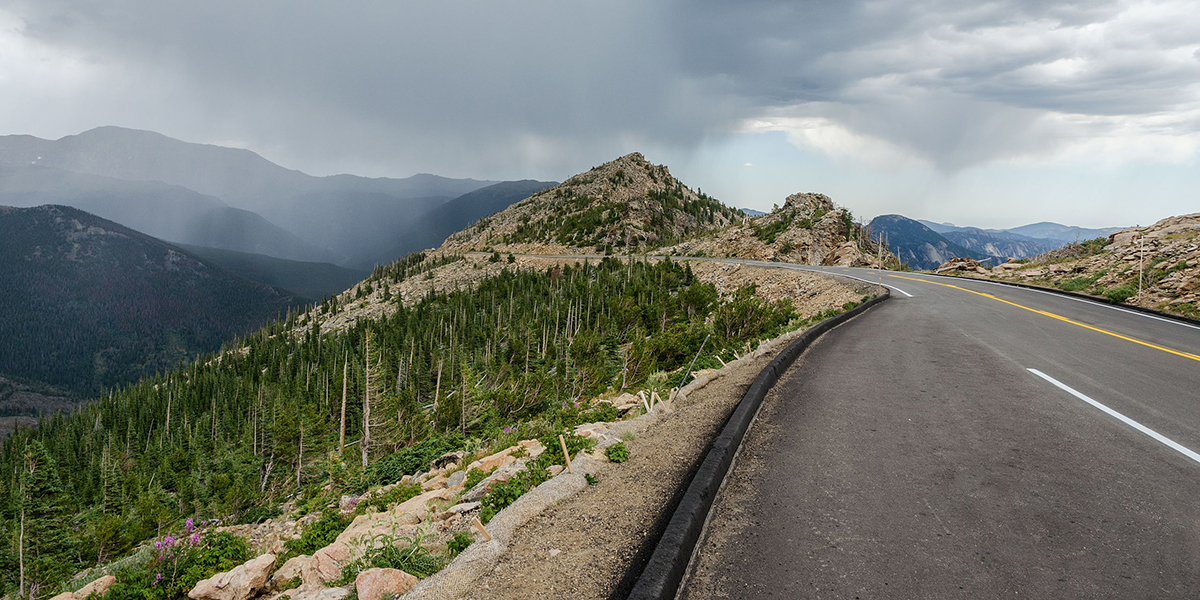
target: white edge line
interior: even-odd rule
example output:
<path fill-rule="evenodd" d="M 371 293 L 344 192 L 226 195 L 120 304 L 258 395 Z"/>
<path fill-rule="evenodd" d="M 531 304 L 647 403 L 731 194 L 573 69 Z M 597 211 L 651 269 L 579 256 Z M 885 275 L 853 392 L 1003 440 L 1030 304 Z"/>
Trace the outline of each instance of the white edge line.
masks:
<path fill-rule="evenodd" d="M 1061 298 L 1109 309 L 1133 315 L 1199 330 L 1200 326 L 1143 312 L 1127 309 L 1097 300 L 1087 299 L 1040 289 L 1009 285 L 1001 282 L 965 277 L 958 277 L 930 274 L 924 274 L 930 276 L 961 281 L 965 280 L 1013 289 L 1019 289 L 1049 295 L 1057 298 Z"/>
<path fill-rule="evenodd" d="M 1200 455 L 1143 425 L 1060 382 L 1036 369 L 1028 368 L 1028 371 L 1059 388 L 1088 403 L 1115 418 L 1196 462 L 1200 464 Z"/>

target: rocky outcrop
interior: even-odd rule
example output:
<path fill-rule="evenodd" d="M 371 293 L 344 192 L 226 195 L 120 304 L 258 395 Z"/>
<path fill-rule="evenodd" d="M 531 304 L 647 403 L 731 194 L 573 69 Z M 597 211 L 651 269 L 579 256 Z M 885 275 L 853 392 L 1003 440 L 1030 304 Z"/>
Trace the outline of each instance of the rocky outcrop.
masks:
<path fill-rule="evenodd" d="M 935 269 L 935 273 L 942 274 L 953 273 L 957 272 L 962 273 L 970 272 L 968 273 L 988 274 L 990 271 L 984 267 L 981 263 L 973 259 L 955 257 L 945 262 Z"/>
<path fill-rule="evenodd" d="M 868 237 L 846 209 L 839 207 L 826 195 L 814 193 L 798 193 L 787 196 L 783 206 L 759 217 L 745 218 L 730 226 L 706 235 L 701 235 L 663 249 L 661 253 L 685 256 L 710 256 L 819 265 L 855 266 L 875 266 L 878 256 Z"/>
<path fill-rule="evenodd" d="M 188 593 L 188 597 L 194 600 L 247 600 L 266 588 L 276 562 L 276 557 L 271 554 L 264 554 L 226 572 L 201 581 Z"/>
<path fill-rule="evenodd" d="M 1003 280 L 1019 281 L 1101 296 L 1115 302 L 1123 302 L 1194 318 L 1200 318 L 1200 213 L 1166 218 L 1148 227 L 1123 229 L 1101 239 L 1071 244 L 1038 256 L 1028 261 L 1014 261 L 999 265 L 988 271 L 988 276 Z M 1142 292 L 1138 295 L 1139 279 Z"/>
<path fill-rule="evenodd" d="M 370 568 L 359 573 L 355 580 L 355 587 L 359 600 L 382 600 L 396 597 L 406 592 L 418 583 L 418 578 L 401 570 L 386 568 Z"/>

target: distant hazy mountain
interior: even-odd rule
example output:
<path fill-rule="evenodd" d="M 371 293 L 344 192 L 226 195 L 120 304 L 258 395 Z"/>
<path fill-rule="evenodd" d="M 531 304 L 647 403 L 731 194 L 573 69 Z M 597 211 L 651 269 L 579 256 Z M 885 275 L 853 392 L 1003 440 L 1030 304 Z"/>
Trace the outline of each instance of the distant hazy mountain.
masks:
<path fill-rule="evenodd" d="M 306 194 L 347 192 L 376 193 L 402 198 L 438 196 L 455 197 L 495 182 L 447 178 L 423 174 L 401 179 L 360 177 L 351 175 L 316 177 L 280 166 L 249 150 L 185 142 L 153 132 L 106 126 L 56 140 L 46 140 L 30 136 L 0 136 L 0 163 L 46 166 L 128 180 L 161 181 L 220 198 L 232 206 L 258 211 Z"/>
<path fill-rule="evenodd" d="M 318 261 L 335 261 L 342 258 L 328 250 L 306 242 L 295 234 L 275 225 L 256 213 L 231 207 L 215 197 L 204 195 L 183 187 L 154 181 L 130 181 L 39 166 L 0 165 L 0 205 L 30 207 L 51 204 L 69 205 L 142 232 L 169 241 L 291 258 Z"/>
<path fill-rule="evenodd" d="M 58 173 L 64 181 L 33 197 L 8 202 L 26 207 L 49 202 L 77 206 L 167 240 L 304 261 L 332 262 L 359 270 L 389 262 L 412 251 L 438 245 L 447 236 L 483 216 L 496 212 L 550 184 L 526 181 L 501 183 L 421 174 L 402 179 L 358 177 L 350 174 L 316 178 L 275 164 L 247 150 L 183 142 L 156 133 L 113 127 L 103 127 L 53 141 L 27 136 L 0 136 L 0 165 L 8 165 L 9 172 L 38 170 L 43 178 Z M 138 184 L 121 187 L 115 181 Z"/>
<path fill-rule="evenodd" d="M 1088 228 L 1069 226 L 1051 222 L 1042 222 L 1006 229 L 983 229 L 972 227 L 957 226 L 950 223 L 941 223 L 925 220 L 917 220 L 938 233 L 970 231 L 982 231 L 993 234 L 1003 234 L 1014 239 L 1030 239 L 1056 242 L 1056 248 L 1073 242 L 1105 237 L 1124 228 L 1119 227 L 1107 228 Z"/>
<path fill-rule="evenodd" d="M 960 228 L 953 231 L 947 231 L 941 234 L 950 241 L 970 251 L 975 251 L 1006 260 L 1010 258 L 1028 258 L 1057 248 L 1063 245 L 1055 241 L 1033 238 L 1009 232 L 995 232 L 974 228 Z"/>
<path fill-rule="evenodd" d="M 1095 229 L 1063 225 L 1051 222 L 1041 222 L 1008 229 L 1006 231 L 1035 238 L 1058 240 L 1064 244 L 1093 239 L 1100 237 L 1105 237 L 1124 228 L 1119 227 Z"/>
<path fill-rule="evenodd" d="M 73 207 L 42 206 L 33 208 L 0 207 L 0 376 L 52 385 L 85 395 L 172 367 L 203 352 L 215 350 L 233 336 L 253 330 L 297 302 L 297 298 L 274 287 L 244 279 L 169 244 Z"/>
<path fill-rule="evenodd" d="M 318 301 L 324 297 L 338 294 L 367 277 L 371 272 L 349 269 L 326 263 L 292 261 L 259 254 L 246 253 L 207 247 L 176 244 L 196 256 L 246 279 L 263 283 L 294 293 L 307 300 Z"/>
<path fill-rule="evenodd" d="M 933 269 L 952 257 L 967 257 L 983 260 L 990 258 L 986 253 L 965 248 L 955 243 L 918 221 L 894 214 L 877 216 L 867 226 L 868 233 L 875 239 L 885 235 L 889 249 L 902 261 L 917 269 Z"/>
<path fill-rule="evenodd" d="M 750 217 L 759 217 L 767 214 L 766 212 L 748 208 L 741 208 L 740 210 L 746 215 Z"/>
<path fill-rule="evenodd" d="M 944 223 L 940 223 L 922 219 L 917 219 L 915 220 L 937 233 L 942 234 L 954 231 L 960 231 L 968 228 L 964 227 L 959 227 L 951 223 L 946 222 Z"/>
<path fill-rule="evenodd" d="M 543 190 L 555 186 L 557 182 L 529 180 L 518 180 L 499 183 L 470 192 L 436 207 L 407 231 L 404 237 L 404 254 L 429 248 L 436 248 L 449 236 L 483 217 L 505 210 L 510 206 Z"/>

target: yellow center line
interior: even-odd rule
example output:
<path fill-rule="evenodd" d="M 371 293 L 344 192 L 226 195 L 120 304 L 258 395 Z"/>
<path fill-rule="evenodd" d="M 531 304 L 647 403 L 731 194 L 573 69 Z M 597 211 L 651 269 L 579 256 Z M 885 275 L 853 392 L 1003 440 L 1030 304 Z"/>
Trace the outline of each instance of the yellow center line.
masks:
<path fill-rule="evenodd" d="M 960 286 L 911 277 L 888 274 L 892 277 L 926 283 L 955 289 L 991 299 L 1006 304 L 1100 333 L 1189 359 L 1200 362 L 1200 355 L 1193 354 L 1176 350 L 1082 323 L 1060 315 L 1022 305 L 990 294 L 969 289 Z"/>

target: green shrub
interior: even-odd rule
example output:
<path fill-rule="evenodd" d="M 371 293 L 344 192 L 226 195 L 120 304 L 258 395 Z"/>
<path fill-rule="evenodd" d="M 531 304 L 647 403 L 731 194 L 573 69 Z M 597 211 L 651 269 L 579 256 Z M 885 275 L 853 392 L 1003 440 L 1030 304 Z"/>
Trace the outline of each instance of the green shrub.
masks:
<path fill-rule="evenodd" d="M 468 471 L 463 484 L 464 489 L 469 490 L 473 488 L 496 470 L 492 469 L 485 472 L 475 468 L 473 468 Z"/>
<path fill-rule="evenodd" d="M 623 442 L 618 442 L 606 448 L 605 453 L 606 457 L 611 461 L 615 463 L 622 463 L 627 461 L 629 457 L 629 451 Z"/>
<path fill-rule="evenodd" d="M 363 546 L 367 548 L 359 558 L 343 567 L 341 577 L 335 584 L 341 586 L 352 584 L 359 573 L 370 568 L 385 568 L 401 570 L 422 579 L 436 573 L 444 566 L 446 561 L 443 557 L 430 553 L 423 545 L 423 534 L 412 538 L 396 538 L 385 535 L 378 535 L 368 540 L 364 540 Z"/>
<path fill-rule="evenodd" d="M 387 485 L 398 481 L 405 475 L 411 475 L 428 469 L 431 462 L 446 453 L 457 449 L 461 445 L 457 440 L 437 437 L 428 439 L 387 456 L 370 464 L 364 474 L 364 487 L 374 485 Z"/>
<path fill-rule="evenodd" d="M 306 526 L 299 539 L 288 540 L 285 544 L 289 556 L 305 554 L 311 554 L 333 542 L 336 538 L 349 524 L 350 520 L 340 514 L 337 510 L 327 509 L 322 514 L 320 519 Z"/>
<path fill-rule="evenodd" d="M 372 507 L 379 511 L 387 510 L 390 506 L 401 503 L 421 494 L 423 490 L 419 484 L 410 484 L 406 485 L 398 484 L 386 493 L 380 494 L 375 494 L 365 501 L 359 503 L 356 507 L 356 513 L 361 514 L 365 512 L 368 507 Z"/>
<path fill-rule="evenodd" d="M 469 532 L 461 531 L 454 534 L 447 544 L 447 553 L 449 557 L 454 557 L 466 550 L 473 542 L 473 538 Z"/>
<path fill-rule="evenodd" d="M 279 516 L 282 513 L 277 505 L 271 505 L 269 506 L 260 506 L 249 509 L 243 512 L 238 519 L 238 524 L 257 524 L 269 519 Z"/>
<path fill-rule="evenodd" d="M 184 597 L 200 581 L 221 572 L 228 571 L 250 559 L 249 547 L 245 540 L 225 532 L 215 532 L 202 534 L 194 532 L 180 537 L 169 535 L 156 541 L 148 560 L 129 564 L 115 572 L 117 580 L 109 590 L 105 597 L 110 600 L 173 600 Z"/>
<path fill-rule="evenodd" d="M 1105 290 L 1103 294 L 1111 303 L 1122 303 L 1137 294 L 1137 287 L 1132 284 L 1126 284 L 1119 286 L 1111 287 Z"/>
<path fill-rule="evenodd" d="M 585 473 L 585 478 L 588 485 L 596 485 L 599 481 L 593 475 L 589 473 Z"/>
<path fill-rule="evenodd" d="M 496 514 L 514 502 L 521 496 L 550 478 L 548 467 L 555 465 L 565 465 L 566 461 L 558 439 L 558 433 L 552 433 L 541 437 L 539 441 L 545 449 L 539 457 L 527 463 L 525 469 L 519 472 L 507 481 L 494 484 L 481 500 L 481 520 L 485 523 L 489 522 Z M 567 449 L 572 457 L 595 446 L 595 440 L 562 431 Z"/>

